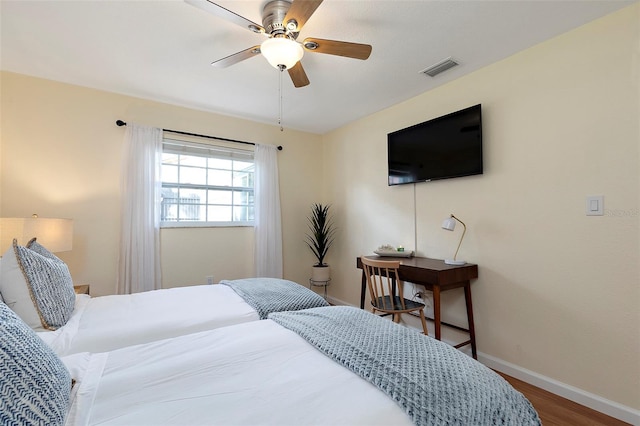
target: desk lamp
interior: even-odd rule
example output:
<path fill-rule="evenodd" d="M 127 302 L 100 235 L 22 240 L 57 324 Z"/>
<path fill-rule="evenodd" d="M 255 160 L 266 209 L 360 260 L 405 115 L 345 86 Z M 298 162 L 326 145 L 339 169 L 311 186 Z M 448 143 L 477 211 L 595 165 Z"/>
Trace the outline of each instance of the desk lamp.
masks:
<path fill-rule="evenodd" d="M 5 253 L 8 248 L 12 246 L 13 239 L 16 238 L 19 245 L 26 245 L 28 241 L 35 237 L 39 243 L 53 253 L 68 251 L 72 250 L 73 224 L 73 219 L 43 218 L 39 218 L 35 214 L 29 218 L 0 218 L 0 257 Z"/>
<path fill-rule="evenodd" d="M 466 262 L 463 260 L 458 260 L 456 259 L 458 252 L 466 231 L 466 225 L 460 220 L 452 214 L 451 214 L 449 218 L 445 219 L 442 224 L 442 228 L 449 231 L 453 231 L 456 225 L 456 221 L 460 222 L 463 225 L 464 229 L 456 250 L 453 259 L 445 259 L 445 263 L 451 265 L 464 265 Z"/>

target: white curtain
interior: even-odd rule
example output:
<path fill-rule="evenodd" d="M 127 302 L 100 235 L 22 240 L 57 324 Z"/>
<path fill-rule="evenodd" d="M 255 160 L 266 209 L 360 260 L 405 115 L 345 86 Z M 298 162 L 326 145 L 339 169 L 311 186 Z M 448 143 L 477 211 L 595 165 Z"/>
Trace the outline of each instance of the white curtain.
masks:
<path fill-rule="evenodd" d="M 270 145 L 256 144 L 255 155 L 255 262 L 256 277 L 262 277 L 283 278 L 282 235 L 277 156 L 277 147 Z"/>
<path fill-rule="evenodd" d="M 117 293 L 127 294 L 159 289 L 161 284 L 159 236 L 160 215 L 159 202 L 161 191 L 161 181 L 160 177 L 163 133 L 161 129 L 128 123 L 125 136 L 123 151 L 123 169 L 121 180 L 122 205 L 121 210 L 121 231 Z"/>

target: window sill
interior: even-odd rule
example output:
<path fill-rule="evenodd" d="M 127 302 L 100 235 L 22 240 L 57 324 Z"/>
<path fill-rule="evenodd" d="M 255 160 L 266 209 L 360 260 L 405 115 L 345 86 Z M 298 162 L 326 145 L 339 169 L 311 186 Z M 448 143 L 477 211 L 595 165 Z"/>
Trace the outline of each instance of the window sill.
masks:
<path fill-rule="evenodd" d="M 255 222 L 243 222 L 237 221 L 239 222 L 163 222 L 159 225 L 161 229 L 172 228 L 206 228 L 229 227 L 253 227 Z"/>

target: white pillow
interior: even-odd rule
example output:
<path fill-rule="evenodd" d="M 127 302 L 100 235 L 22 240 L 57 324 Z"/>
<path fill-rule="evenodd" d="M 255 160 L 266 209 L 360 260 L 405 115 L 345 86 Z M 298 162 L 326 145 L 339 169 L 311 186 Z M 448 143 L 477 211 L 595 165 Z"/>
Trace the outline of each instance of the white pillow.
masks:
<path fill-rule="evenodd" d="M 6 304 L 26 323 L 36 331 L 54 330 L 64 325 L 70 317 L 73 311 L 75 300 L 75 294 L 71 277 L 67 265 L 61 260 L 40 245 L 34 239 L 25 247 L 19 246 L 15 239 L 13 244 L 3 256 L 2 270 L 0 272 L 0 291 Z"/>

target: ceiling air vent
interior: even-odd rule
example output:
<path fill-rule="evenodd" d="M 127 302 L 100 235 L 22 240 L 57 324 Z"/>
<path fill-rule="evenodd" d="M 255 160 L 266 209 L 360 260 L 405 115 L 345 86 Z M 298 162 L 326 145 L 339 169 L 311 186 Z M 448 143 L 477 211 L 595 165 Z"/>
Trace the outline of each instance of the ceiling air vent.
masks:
<path fill-rule="evenodd" d="M 434 65 L 431 66 L 421 72 L 428 76 L 433 77 L 460 64 L 454 60 L 450 57 L 443 60 Z"/>

